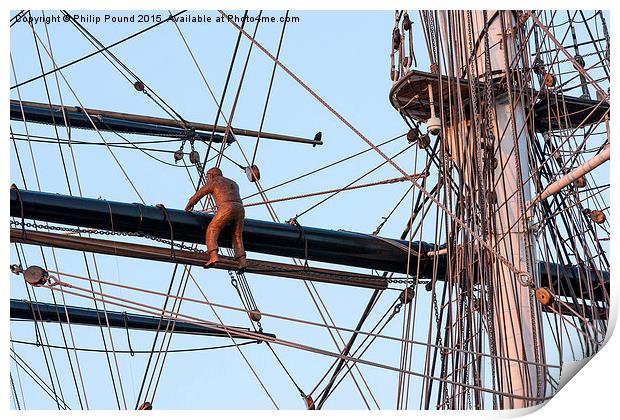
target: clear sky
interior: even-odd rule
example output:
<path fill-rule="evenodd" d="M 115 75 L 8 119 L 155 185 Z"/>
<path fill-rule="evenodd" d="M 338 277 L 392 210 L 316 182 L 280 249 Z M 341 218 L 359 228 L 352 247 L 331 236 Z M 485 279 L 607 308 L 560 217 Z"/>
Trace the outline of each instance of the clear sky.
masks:
<path fill-rule="evenodd" d="M 394 12 L 290 12 L 300 21 L 287 24 L 280 60 L 376 145 L 406 132 L 407 127 L 389 102 L 389 54 Z M 266 188 L 367 148 L 366 144 L 284 72 L 277 69 L 263 130 L 311 138 L 320 130 L 325 145 L 314 147 L 265 139 L 260 142 L 256 162 L 261 171 L 261 184 Z M 168 354 L 155 400 L 155 408 L 220 409 L 274 407 L 236 349 L 227 349 Z M 217 108 L 174 24 L 166 23 L 112 49 L 115 55 L 187 121 L 214 123 Z M 100 54 L 61 71 L 73 90 L 59 77 L 63 104 L 164 117 L 168 117 L 153 101 L 138 91 Z M 398 183 L 342 193 L 298 218 L 302 225 L 372 233 L 406 192 L 409 185 Z M 183 208 L 193 189 L 186 169 L 174 163 L 172 154 L 181 142 L 152 146 L 168 150 L 151 154 L 170 164 L 166 165 L 137 150 L 114 148 L 114 153 L 147 204 L 163 203 L 170 208 Z M 233 24 L 215 22 L 178 24 L 218 101 L 221 96 L 237 35 Z M 73 151 L 83 196 L 135 203 L 140 200 L 107 148 L 101 146 L 75 145 Z M 11 144 L 11 180 L 21 188 L 68 194 L 69 190 L 57 144 L 16 142 L 26 184 L 22 178 L 15 147 Z M 259 308 L 265 312 L 322 322 L 302 281 L 246 275 Z M 102 280 L 166 292 L 174 267 L 168 264 L 97 255 L 97 272 Z M 232 126 L 258 130 L 273 64 L 272 60 L 254 47 L 236 108 Z M 342 187 L 384 161 L 377 153 L 369 152 L 348 162 L 268 193 L 270 199 Z M 280 408 L 300 409 L 305 407 L 298 393 L 265 345 L 249 345 L 241 348 Z M 138 22 L 140 14 L 168 16 L 168 11 L 130 12 L 69 12 L 84 16 L 83 25 L 105 46 L 150 25 Z M 371 291 L 334 285 L 315 284 L 336 325 L 354 329 Z M 81 352 L 79 358 L 90 408 L 116 408 L 116 401 L 105 355 Z M 47 45 L 47 28 L 55 61 L 59 66 L 96 50 L 73 25 L 62 22 L 34 25 L 38 35 Z M 11 30 L 11 86 L 42 73 L 30 25 L 18 23 Z M 332 358 L 276 346 L 276 351 L 304 391 L 309 392 L 331 364 Z M 263 328 L 281 338 L 333 351 L 334 345 L 326 330 L 264 317 Z M 210 302 L 241 306 L 226 271 L 195 269 L 191 271 Z M 143 375 L 147 355 L 117 355 L 127 406 L 133 408 Z M 366 366 L 360 368 L 382 408 L 394 408 L 398 374 Z M 65 350 L 53 350 L 66 402 L 73 408 L 79 408 Z M 347 377 L 325 408 L 365 408 L 351 379 Z M 376 342 L 363 358 L 397 366 L 401 352 L 398 342 Z M 223 110 L 228 118 L 250 43 L 242 37 Z M 59 271 L 85 276 L 89 274 L 81 253 L 59 250 L 55 254 Z M 410 193 L 380 232 L 385 237 L 399 237 L 410 212 Z M 260 24 L 255 38 L 275 55 L 282 26 L 280 22 Z M 280 220 L 285 221 L 320 201 L 320 197 L 273 204 Z M 228 345 L 231 340 L 174 335 L 170 349 Z M 103 348 L 101 333 L 96 328 L 73 326 L 77 347 Z M 15 350 L 44 378 L 47 372 L 40 348 L 15 343 Z M 257 192 L 240 169 L 225 159 L 221 165 L 225 175 L 236 180 L 244 197 Z M 19 88 L 21 100 L 48 102 L 43 78 Z M 254 151 L 254 138 L 242 137 L 225 154 L 241 164 Z M 394 160 L 412 173 L 420 170 L 424 159 L 411 148 Z M 14 340 L 35 341 L 32 323 L 13 322 L 10 329 Z M 105 287 L 111 293 L 161 307 L 163 298 Z M 373 326 L 398 296 L 397 291 L 387 291 L 367 323 Z M 248 317 L 233 310 L 216 310 L 225 324 L 250 327 Z M 133 350 L 150 350 L 153 334 L 131 331 L 130 337 Z M 415 28 L 418 69 L 428 70 L 428 56 L 420 30 Z M 206 305 L 184 304 L 180 312 L 210 320 L 217 320 Z M 386 164 L 360 182 L 371 182 L 401 176 Z M 77 182 L 68 146 L 62 147 L 72 193 L 77 196 Z M 55 408 L 55 403 L 47 397 L 24 396 L 28 408 Z M 11 298 L 26 298 L 26 291 L 20 278 L 11 276 Z M 52 127 L 28 124 L 30 136 L 55 136 Z M 390 157 L 408 146 L 403 137 L 381 149 Z M 93 131 L 73 130 L 72 140 L 102 141 Z M 248 218 L 271 220 L 263 205 L 246 209 Z M 127 350 L 126 331 L 112 330 L 115 349 Z M 63 345 L 58 325 L 46 325 L 50 344 Z M 28 246 L 26 254 L 29 264 L 44 264 L 40 249 Z M 383 331 L 386 335 L 401 336 L 402 321 L 399 316 Z M 52 103 L 60 103 L 55 76 L 46 77 Z M 420 318 L 428 322 L 429 295 L 419 296 Z M 118 17 L 135 17 L 135 23 L 103 22 L 106 13 Z M 436 226 L 433 222 L 425 225 L 421 237 L 432 243 Z M 200 290 L 190 280 L 185 296 L 201 299 Z M 422 370 L 425 352 L 415 352 L 413 370 Z M 88 300 L 66 296 L 67 305 L 92 306 Z M 427 324 L 415 328 L 415 339 L 427 341 Z M 420 386 L 414 380 L 412 406 L 417 408 Z M 47 71 L 54 66 L 41 48 L 42 67 Z M 53 301 L 49 291 L 36 290 L 39 301 Z M 12 132 L 25 134 L 24 123 L 12 121 Z M 102 133 L 107 142 L 124 142 L 113 133 Z M 44 255 L 49 267 L 54 267 L 54 255 L 47 248 Z M 218 13 L 192 11 L 190 15 L 217 18 Z M 37 389 L 22 372 L 23 389 Z M 207 146 L 197 143 L 196 148 L 204 158 Z M 280 18 L 285 12 L 269 11 L 263 14 Z M 15 248 L 11 248 L 11 263 L 16 262 Z M 18 99 L 17 89 L 12 89 L 10 99 Z M 61 16 L 60 12 L 48 11 L 45 16 Z M 127 136 L 133 142 L 147 137 Z M 90 276 L 95 265 L 89 256 Z M 254 31 L 254 24 L 247 24 L 245 30 Z M 110 305 L 109 310 L 124 310 Z"/>

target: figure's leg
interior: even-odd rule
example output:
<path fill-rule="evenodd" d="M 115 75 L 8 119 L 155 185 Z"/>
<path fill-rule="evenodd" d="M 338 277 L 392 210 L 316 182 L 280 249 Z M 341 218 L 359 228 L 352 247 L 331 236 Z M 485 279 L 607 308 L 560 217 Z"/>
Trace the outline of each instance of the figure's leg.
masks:
<path fill-rule="evenodd" d="M 209 259 L 205 266 L 206 268 L 210 267 L 219 262 L 218 247 L 218 240 L 221 231 L 228 221 L 228 215 L 226 211 L 222 210 L 218 210 L 214 217 L 207 228 L 205 236 L 205 241 L 209 255 Z"/>
<path fill-rule="evenodd" d="M 236 214 L 233 223 L 232 236 L 232 240 L 235 257 L 239 264 L 238 272 L 243 272 L 247 266 L 246 257 L 243 242 L 242 235 L 244 223 L 244 213 L 243 209 Z"/>

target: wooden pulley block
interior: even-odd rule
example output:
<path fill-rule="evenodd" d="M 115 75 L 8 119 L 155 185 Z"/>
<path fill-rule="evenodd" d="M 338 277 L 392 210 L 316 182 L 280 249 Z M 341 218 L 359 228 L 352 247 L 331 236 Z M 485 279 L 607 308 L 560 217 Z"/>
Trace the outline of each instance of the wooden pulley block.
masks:
<path fill-rule="evenodd" d="M 549 88 L 554 87 L 556 83 L 556 79 L 553 73 L 546 73 L 543 78 L 543 85 Z"/>
<path fill-rule="evenodd" d="M 148 402 L 145 402 L 138 407 L 138 410 L 152 410 L 152 408 L 153 408 L 151 403 L 147 401 Z"/>
<path fill-rule="evenodd" d="M 259 168 L 255 165 L 252 165 L 245 168 L 245 172 L 247 177 L 250 182 L 256 182 L 260 180 L 260 172 Z"/>
<path fill-rule="evenodd" d="M 487 202 L 491 204 L 497 204 L 497 195 L 495 191 L 489 190 L 485 192 Z"/>
<path fill-rule="evenodd" d="M 589 215 L 592 221 L 598 224 L 602 224 L 606 221 L 606 217 L 604 213 L 602 211 L 598 210 L 592 210 Z"/>
<path fill-rule="evenodd" d="M 198 152 L 199 151 L 193 150 L 189 153 L 189 159 L 192 164 L 198 164 L 200 161 L 200 156 Z"/>
<path fill-rule="evenodd" d="M 253 310 L 249 312 L 249 316 L 251 320 L 255 322 L 259 322 L 261 320 L 262 316 L 261 312 L 257 310 Z"/>
<path fill-rule="evenodd" d="M 410 19 L 408 13 L 405 12 L 403 20 L 403 29 L 407 31 L 411 29 L 411 24 L 412 24 Z"/>
<path fill-rule="evenodd" d="M 413 143 L 417 141 L 419 139 L 420 135 L 419 131 L 417 129 L 413 128 L 408 131 L 406 136 L 409 143 Z"/>
<path fill-rule="evenodd" d="M 315 407 L 314 402 L 311 396 L 309 395 L 304 395 L 303 398 L 307 408 L 307 410 L 315 410 Z"/>
<path fill-rule="evenodd" d="M 580 188 L 581 188 L 585 187 L 587 183 L 585 177 L 580 177 L 576 179 L 575 179 L 574 183 L 575 187 Z"/>
<path fill-rule="evenodd" d="M 418 142 L 418 146 L 422 149 L 426 149 L 430 144 L 430 137 L 427 135 L 429 134 L 425 134 L 421 136 L 420 135 Z"/>
<path fill-rule="evenodd" d="M 392 43 L 393 50 L 396 51 L 399 49 L 401 41 L 401 35 L 399 30 L 397 29 L 399 28 L 394 28 L 393 32 Z"/>
<path fill-rule="evenodd" d="M 404 305 L 410 303 L 413 299 L 415 295 L 415 290 L 413 286 L 410 286 L 402 291 L 399 297 L 400 302 Z"/>
<path fill-rule="evenodd" d="M 575 55 L 574 58 L 575 62 L 580 66 L 583 68 L 585 68 L 585 60 L 583 56 L 579 55 Z M 577 68 L 574 64 L 574 68 L 577 69 Z"/>
<path fill-rule="evenodd" d="M 49 279 L 49 273 L 44 269 L 38 266 L 34 265 L 27 268 L 23 273 L 24 278 L 26 282 L 33 286 L 40 286 L 46 283 Z"/>
<path fill-rule="evenodd" d="M 544 73 L 545 69 L 544 63 L 539 58 L 535 60 L 532 66 L 532 68 L 535 74 L 540 75 Z"/>
<path fill-rule="evenodd" d="M 540 288 L 536 289 L 535 296 L 536 298 L 542 305 L 547 306 L 552 303 L 553 303 L 554 299 L 553 295 L 549 289 L 545 287 L 538 287 Z"/>

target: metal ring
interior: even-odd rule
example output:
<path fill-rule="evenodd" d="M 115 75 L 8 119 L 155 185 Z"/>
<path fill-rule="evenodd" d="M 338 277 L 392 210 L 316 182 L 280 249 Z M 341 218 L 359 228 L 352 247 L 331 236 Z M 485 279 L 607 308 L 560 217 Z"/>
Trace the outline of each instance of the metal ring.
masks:
<path fill-rule="evenodd" d="M 532 278 L 529 272 L 524 271 L 520 271 L 522 272 L 517 273 L 519 283 L 523 286 L 528 287 L 533 287 L 534 285 Z M 521 280 L 526 277 L 526 281 Z"/>

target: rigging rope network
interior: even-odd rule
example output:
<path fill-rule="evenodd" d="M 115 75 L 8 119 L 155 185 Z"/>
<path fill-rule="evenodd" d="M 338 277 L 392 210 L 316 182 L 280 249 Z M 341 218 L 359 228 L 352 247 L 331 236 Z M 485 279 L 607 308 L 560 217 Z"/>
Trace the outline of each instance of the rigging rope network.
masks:
<path fill-rule="evenodd" d="M 602 273 L 609 272 L 609 182 L 603 168 L 592 169 L 570 177 L 609 147 L 609 35 L 604 11 L 403 11 L 389 18 L 391 45 L 384 58 L 389 61 L 390 99 L 409 131 L 381 142 L 373 141 L 284 63 L 290 32 L 287 10 L 281 27 L 274 31 L 274 54 L 257 40 L 261 11 L 252 30 L 219 12 L 235 31 L 230 60 L 219 99 L 203 58 L 204 48 L 174 19 L 188 11 L 176 12 L 107 46 L 66 11 L 75 30 L 96 50 L 64 64 L 57 63 L 48 26 L 14 25 L 31 11 L 16 12 L 9 23 L 16 38 L 25 27 L 36 58 L 36 75 L 21 79 L 23 58 L 17 48 L 11 52 L 12 97 L 22 104 L 22 93 L 38 87 L 51 107 L 55 95 L 63 108 L 68 96 L 86 110 L 73 83 L 82 62 L 98 55 L 150 102 L 191 131 L 192 127 L 155 86 L 138 76 L 140 66 L 123 59 L 120 48 L 167 22 L 179 34 L 181 48 L 173 53 L 187 53 L 215 107 L 212 139 L 221 117 L 226 125 L 221 147 L 192 138 L 147 140 L 111 132 L 123 141 L 114 143 L 85 110 L 98 140 L 76 138 L 65 118 L 42 132 L 24 117 L 10 125 L 10 136 L 20 188 L 42 190 L 56 184 L 49 174 L 58 170 L 70 196 L 93 190 L 92 163 L 77 152 L 88 145 L 102 145 L 114 164 L 105 171 L 119 171 L 136 198 L 146 202 L 130 157 L 136 151 L 164 174 L 171 167 L 182 168 L 183 181 L 195 192 L 201 185 L 208 162 L 225 163 L 247 173 L 256 191 L 243 199 L 261 197 L 246 206 L 264 209 L 273 222 L 280 222 L 279 211 L 295 209 L 291 222 L 304 234 L 299 218 L 325 213 L 327 204 L 346 202 L 344 191 L 359 190 L 368 196 L 407 183 L 386 206 L 372 235 L 401 224 L 409 276 L 379 273 L 392 287 L 361 297 L 329 290 L 304 279 L 302 293 L 286 298 L 292 313 L 276 314 L 261 282 L 249 275 L 227 272 L 233 298 L 213 289 L 217 275 L 175 262 L 166 285 L 136 286 L 136 278 L 150 278 L 138 267 L 126 274 L 122 259 L 83 252 L 76 258 L 53 248 L 15 243 L 12 254 L 22 268 L 36 263 L 57 277 L 59 283 L 14 289 L 32 304 L 50 299 L 68 310 L 68 303 L 87 302 L 103 313 L 96 338 L 85 345 L 82 328 L 69 322 L 46 323 L 33 307 L 33 327 L 27 336 L 14 320 L 11 341 L 11 398 L 16 410 L 34 406 L 25 387 L 34 386 L 58 409 L 98 407 L 100 398 L 92 387 L 91 355 L 104 358 L 100 370 L 112 389 L 108 402 L 119 409 L 156 407 L 177 366 L 174 353 L 199 354 L 205 349 L 234 348 L 253 379 L 243 389 L 258 388 L 271 408 L 289 407 L 292 393 L 298 405 L 311 409 L 330 408 L 347 391 L 365 408 L 475 409 L 520 407 L 541 403 L 554 395 L 563 362 L 594 354 L 601 346 L 606 333 L 609 302 Z M 258 157 L 270 168 L 269 154 L 258 151 L 267 114 L 277 113 L 274 96 L 281 84 L 279 69 L 368 146 L 302 173 L 289 173 L 266 189 L 261 185 Z M 234 125 L 254 81 L 260 79 L 266 93 L 253 102 L 263 105 L 254 146 L 248 153 L 238 141 L 227 145 L 226 138 L 236 138 Z M 141 340 L 127 328 L 119 332 L 110 326 L 107 313 L 111 306 L 167 319 L 156 332 Z M 179 346 L 175 325 L 181 321 L 218 328 L 227 334 L 227 344 Z M 418 240 L 440 244 L 432 252 L 447 258 L 446 281 L 439 281 L 437 262 L 428 281 L 419 279 Z M 10 226 L 89 237 L 120 235 L 124 232 L 65 227 L 14 217 Z M 329 169 L 354 165 L 355 180 L 315 190 L 307 188 Z M 201 254 L 201 248 L 176 241 L 165 205 L 160 207 L 170 239 L 131 234 L 132 241 L 155 240 L 176 249 Z M 559 267 L 577 267 L 574 285 L 541 286 L 541 272 L 560 278 Z M 257 50 L 270 60 L 269 72 L 250 79 Z M 248 321 L 251 329 L 237 330 L 224 324 L 224 318 Z M 297 315 L 295 304 L 309 304 L 313 317 Z M 272 385 L 279 374 L 290 387 L 289 394 Z M 367 170 L 362 163 L 371 153 L 382 160 Z M 397 379 L 389 393 L 383 389 L 387 372 Z M 263 336 L 263 327 L 281 329 L 276 338 Z M 49 162 L 48 145 L 56 145 L 59 159 Z M 147 355 L 144 366 L 125 359 L 134 355 Z M 350 308 L 346 320 L 334 299 Z M 308 259 L 292 261 L 301 271 L 308 266 Z M 204 200 L 202 210 L 215 210 L 212 200 Z M 601 301 L 590 298 L 599 286 L 603 291 Z M 183 148 L 188 140 L 191 148 L 188 165 Z M 274 200 L 266 193 L 287 190 Z M 116 270 L 116 281 L 101 280 Z M 377 171 L 390 175 L 368 179 Z M 313 204 L 309 198 L 328 196 Z M 181 143 L 177 151 L 165 147 Z"/>

